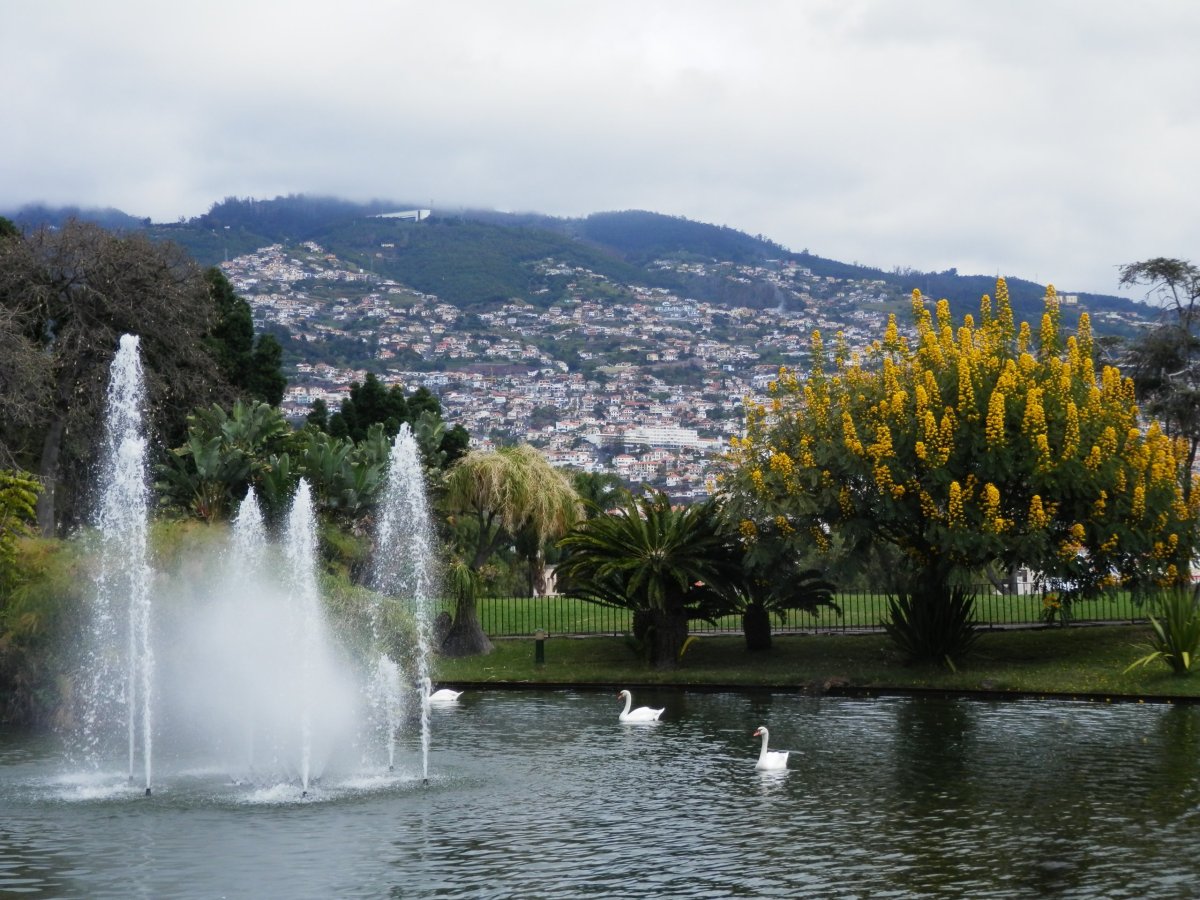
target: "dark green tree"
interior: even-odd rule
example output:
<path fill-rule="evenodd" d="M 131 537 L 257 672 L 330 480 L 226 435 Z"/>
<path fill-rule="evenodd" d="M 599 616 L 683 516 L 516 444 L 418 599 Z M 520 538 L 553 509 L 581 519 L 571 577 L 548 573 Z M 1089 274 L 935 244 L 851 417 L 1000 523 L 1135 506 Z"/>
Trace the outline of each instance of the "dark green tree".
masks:
<path fill-rule="evenodd" d="M 374 373 L 368 373 L 362 383 L 356 382 L 351 385 L 349 396 L 342 404 L 339 411 L 330 417 L 329 430 L 332 435 L 358 441 L 364 439 L 370 426 L 377 423 L 383 424 L 388 437 L 395 437 L 403 423 L 411 421 L 411 414 L 409 404 L 399 384 L 387 389 Z"/>
<path fill-rule="evenodd" d="M 586 518 L 592 518 L 603 513 L 616 505 L 624 502 L 628 497 L 629 491 L 618 475 L 613 473 L 576 471 L 572 477 L 574 486 L 584 504 Z"/>
<path fill-rule="evenodd" d="M 328 431 L 329 427 L 329 414 L 326 402 L 322 398 L 318 398 L 313 401 L 310 411 L 306 417 L 306 422 L 321 431 Z"/>
<path fill-rule="evenodd" d="M 18 323 L 25 348 L 33 347 L 41 354 L 44 376 L 37 385 L 42 401 L 37 417 L 22 424 L 5 419 L 0 428 L 11 457 L 24 468 L 38 473 L 44 486 L 38 500 L 38 525 L 46 533 L 80 524 L 88 516 L 87 486 L 101 430 L 109 368 L 123 333 L 138 334 L 149 399 L 149 430 L 169 447 L 185 439 L 187 412 L 199 405 L 232 399 L 236 392 L 203 340 L 217 324 L 217 313 L 202 271 L 176 245 L 155 243 L 140 234 L 116 235 L 96 225 L 72 221 L 57 229 L 41 229 L 23 237 L 0 238 L 0 300 L 10 321 Z"/>
<path fill-rule="evenodd" d="M 422 385 L 407 397 L 399 384 L 386 388 L 376 375 L 368 372 L 363 382 L 351 384 L 349 396 L 342 404 L 339 410 L 328 417 L 327 431 L 333 436 L 345 438 L 358 442 L 365 439 L 372 425 L 381 424 L 388 438 L 394 438 L 403 424 L 408 424 L 416 433 L 418 424 L 426 415 L 442 422 L 442 406 L 436 395 Z M 460 424 L 441 429 L 439 441 L 440 463 L 430 459 L 430 464 L 438 468 L 448 467 L 466 454 L 469 448 L 470 435 Z"/>
<path fill-rule="evenodd" d="M 282 399 L 287 380 L 282 373 L 282 347 L 274 335 L 264 334 L 255 339 L 251 310 L 249 304 L 235 293 L 233 287 L 218 267 L 211 267 L 204 272 L 218 320 L 205 340 L 228 379 L 247 398 L 278 406 Z"/>

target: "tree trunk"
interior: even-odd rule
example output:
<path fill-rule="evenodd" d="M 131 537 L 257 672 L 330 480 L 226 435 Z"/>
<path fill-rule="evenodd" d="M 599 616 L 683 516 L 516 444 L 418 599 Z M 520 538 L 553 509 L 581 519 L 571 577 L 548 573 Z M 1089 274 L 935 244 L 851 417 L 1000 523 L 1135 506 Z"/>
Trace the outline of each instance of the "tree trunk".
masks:
<path fill-rule="evenodd" d="M 460 598 L 456 601 L 454 620 L 440 648 L 443 654 L 450 657 L 461 657 L 490 654 L 495 647 L 484 632 L 479 618 L 475 598 Z"/>
<path fill-rule="evenodd" d="M 39 470 L 43 488 L 38 497 L 36 507 L 38 526 L 44 536 L 51 537 L 56 534 L 56 491 L 58 480 L 62 440 L 65 424 L 65 416 L 56 415 L 49 427 L 44 438 Z"/>
<path fill-rule="evenodd" d="M 770 615 L 766 607 L 759 604 L 754 604 L 747 607 L 742 617 L 743 630 L 748 651 L 771 650 L 772 641 Z"/>
<path fill-rule="evenodd" d="M 655 610 L 653 614 L 654 623 L 650 637 L 651 641 L 651 665 L 659 669 L 673 669 L 678 667 L 680 654 L 688 634 L 688 621 L 685 609 L 681 605 L 663 610 Z"/>
<path fill-rule="evenodd" d="M 530 561 L 530 577 L 531 597 L 545 597 L 548 593 L 547 569 L 543 554 L 539 552 Z"/>

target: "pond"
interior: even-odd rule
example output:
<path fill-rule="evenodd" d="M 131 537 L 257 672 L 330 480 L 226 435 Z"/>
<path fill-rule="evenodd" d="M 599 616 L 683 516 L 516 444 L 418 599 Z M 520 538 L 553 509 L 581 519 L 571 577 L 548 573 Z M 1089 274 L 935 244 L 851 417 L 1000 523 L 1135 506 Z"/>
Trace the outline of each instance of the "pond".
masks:
<path fill-rule="evenodd" d="M 434 710 L 428 784 L 422 784 L 419 739 L 414 736 L 398 750 L 396 770 L 329 768 L 303 799 L 296 785 L 247 783 L 171 747 L 158 754 L 153 797 L 123 783 L 117 762 L 105 776 L 73 774 L 51 738 L 0 732 L 0 894 L 35 897 L 258 898 L 417 897 L 1188 897 L 1200 894 L 1200 707 L 1041 701 L 990 702 L 950 698 L 832 698 L 783 693 L 635 691 L 634 704 L 667 707 L 661 723 L 620 725 L 615 691 L 467 691 L 456 705 Z M 758 725 L 769 725 L 772 748 L 792 751 L 786 772 L 756 772 Z"/>

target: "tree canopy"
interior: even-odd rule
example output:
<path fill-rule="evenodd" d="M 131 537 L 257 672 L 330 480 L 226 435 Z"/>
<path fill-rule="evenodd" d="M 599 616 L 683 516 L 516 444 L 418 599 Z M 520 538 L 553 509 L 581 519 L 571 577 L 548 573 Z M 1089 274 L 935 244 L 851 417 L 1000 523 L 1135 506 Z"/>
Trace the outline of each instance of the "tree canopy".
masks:
<path fill-rule="evenodd" d="M 0 343 L 16 351 L 0 360 L 0 378 L 17 386 L 17 393 L 5 401 L 7 411 L 17 413 L 0 426 L 0 438 L 13 462 L 39 475 L 45 488 L 39 497 L 38 518 L 43 531 L 72 526 L 86 518 L 88 499 L 85 489 L 103 415 L 108 370 L 123 332 L 139 334 L 147 383 L 151 429 L 170 443 L 185 433 L 187 412 L 197 404 L 230 398 L 236 390 L 225 378 L 204 341 L 219 319 L 201 271 L 177 246 L 154 243 L 139 234 L 120 236 L 86 223 L 69 222 L 62 228 L 0 238 Z"/>
<path fill-rule="evenodd" d="M 446 506 L 455 514 L 461 514 L 471 525 L 459 533 L 467 538 L 466 545 L 459 548 L 459 555 L 466 569 L 478 574 L 496 551 L 506 542 L 510 543 L 523 531 L 528 531 L 539 545 L 564 533 L 579 516 L 579 499 L 568 475 L 552 466 L 536 448 L 523 444 L 490 451 L 470 451 L 450 468 L 446 480 Z M 453 655 L 467 655 L 489 651 L 491 646 L 479 623 L 473 593 L 467 592 L 459 595 L 452 627 L 442 648 Z"/>
<path fill-rule="evenodd" d="M 875 541 L 898 548 L 901 575 L 940 589 L 957 573 L 976 574 L 987 565 L 1024 566 L 1062 579 L 1086 597 L 1118 583 L 1138 589 L 1185 579 L 1194 541 L 1197 508 L 1185 500 L 1186 452 L 1157 426 L 1141 427 L 1132 382 L 1111 366 L 1095 371 L 1090 323 L 1084 314 L 1075 333 L 1064 338 L 1055 291 L 1049 288 L 1039 328 L 1014 323 L 1004 281 L 999 281 L 995 301 L 983 296 L 978 324 L 968 315 L 956 329 L 945 300 L 931 313 L 919 292 L 913 292 L 914 335 L 903 336 L 892 316 L 883 336 L 861 354 L 850 353 L 840 335 L 829 349 L 818 332 L 812 337 L 812 367 L 806 379 L 784 369 L 771 387 L 770 403 L 748 408 L 746 438 L 733 440 L 725 486 L 742 510 L 741 532 L 752 538 L 761 528 L 778 529 L 800 546 L 830 547 L 835 534 L 852 550 Z"/>
<path fill-rule="evenodd" d="M 418 424 L 426 414 L 441 422 L 442 408 L 437 396 L 422 386 L 406 397 L 403 386 L 396 384 L 387 389 L 374 373 L 368 373 L 363 382 L 351 384 L 348 398 L 342 402 L 339 411 L 328 417 L 328 431 L 332 436 L 347 438 L 355 443 L 365 440 L 372 426 L 380 424 L 389 438 L 397 435 L 402 424 L 408 423 L 416 432 Z M 443 429 L 439 449 L 443 455 L 442 465 L 450 464 L 465 454 L 469 445 L 469 435 L 460 424 Z M 323 414 L 314 408 L 318 428 Z"/>
<path fill-rule="evenodd" d="M 1195 461 L 1200 439 L 1200 268 L 1187 261 L 1161 257 L 1122 266 L 1120 282 L 1124 286 L 1147 285 L 1162 309 L 1160 320 L 1156 326 L 1141 333 L 1131 344 L 1129 350 L 1129 369 L 1146 412 L 1160 420 L 1169 435 L 1180 437 L 1187 441 L 1187 463 L 1189 470 Z"/>

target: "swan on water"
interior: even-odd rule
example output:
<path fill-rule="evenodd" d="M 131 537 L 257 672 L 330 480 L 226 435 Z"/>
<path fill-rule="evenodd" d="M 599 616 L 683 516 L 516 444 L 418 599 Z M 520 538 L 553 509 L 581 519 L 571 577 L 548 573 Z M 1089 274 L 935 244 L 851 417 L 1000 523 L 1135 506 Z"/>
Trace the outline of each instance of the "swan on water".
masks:
<path fill-rule="evenodd" d="M 762 740 L 761 750 L 755 768 L 759 770 L 772 770 L 785 769 L 790 751 L 768 751 L 769 732 L 766 726 L 759 726 L 753 734 L 754 738 L 761 736 Z"/>
<path fill-rule="evenodd" d="M 443 704 L 455 702 L 463 692 L 444 688 L 434 691 L 430 679 L 425 678 L 425 686 L 429 697 L 429 701 L 434 704 Z"/>
<path fill-rule="evenodd" d="M 646 707 L 640 707 L 631 710 L 632 698 L 629 690 L 621 690 L 617 696 L 624 698 L 625 702 L 624 710 L 619 714 L 619 722 L 649 722 L 658 721 L 665 708 L 657 709 Z"/>

